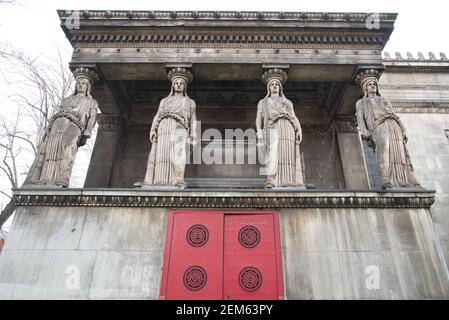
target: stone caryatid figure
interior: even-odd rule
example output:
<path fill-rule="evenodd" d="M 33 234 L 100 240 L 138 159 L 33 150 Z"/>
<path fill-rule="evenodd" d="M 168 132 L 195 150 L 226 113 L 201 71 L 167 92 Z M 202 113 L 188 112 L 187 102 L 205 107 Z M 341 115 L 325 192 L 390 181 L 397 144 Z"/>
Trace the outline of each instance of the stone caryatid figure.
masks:
<path fill-rule="evenodd" d="M 362 87 L 364 93 L 364 97 L 356 102 L 356 107 L 357 119 L 359 128 L 363 139 L 368 141 L 368 145 L 374 148 L 379 170 L 381 176 L 383 189 L 392 188 L 421 188 L 415 177 L 414 172 L 406 146 L 407 140 L 406 132 L 398 116 L 394 113 L 390 101 L 380 95 L 378 87 L 378 80 L 380 77 L 380 71 L 373 69 L 368 69 L 359 73 L 356 78 L 357 83 Z"/>
<path fill-rule="evenodd" d="M 151 149 L 147 165 L 146 175 L 142 187 L 174 187 L 185 188 L 184 176 L 186 161 L 186 151 L 188 144 L 196 145 L 196 105 L 194 101 L 187 96 L 187 84 L 192 81 L 193 76 L 187 69 L 178 67 L 171 69 L 168 73 L 168 77 L 172 84 L 170 95 L 161 100 L 158 110 L 153 120 L 150 132 Z"/>
<path fill-rule="evenodd" d="M 92 70 L 85 68 L 77 68 L 74 72 L 76 82 L 74 94 L 64 98 L 56 110 L 44 132 L 35 160 L 25 181 L 24 184 L 29 186 L 68 187 L 72 169 L 78 147 L 83 146 L 91 135 L 96 122 L 96 117 L 98 109 L 97 101 L 90 94 L 92 85 L 99 80 L 99 76 Z"/>
<path fill-rule="evenodd" d="M 283 84 L 287 79 L 287 75 L 285 71 L 274 68 L 267 71 L 263 74 L 262 79 L 267 86 L 267 95 L 258 102 L 256 123 L 259 151 L 264 155 L 266 180 L 265 187 L 270 188 L 286 187 L 305 188 L 304 184 L 300 151 L 299 146 L 302 140 L 302 131 L 300 123 L 294 111 L 292 102 L 283 95 Z"/>

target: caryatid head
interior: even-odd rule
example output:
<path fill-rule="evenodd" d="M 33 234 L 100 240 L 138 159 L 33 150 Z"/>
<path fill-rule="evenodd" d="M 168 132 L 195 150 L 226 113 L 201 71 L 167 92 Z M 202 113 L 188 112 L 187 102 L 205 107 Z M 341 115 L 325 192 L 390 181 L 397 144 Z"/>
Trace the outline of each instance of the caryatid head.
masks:
<path fill-rule="evenodd" d="M 175 95 L 173 94 L 178 93 L 182 92 L 184 96 L 187 96 L 187 85 L 193 80 L 193 76 L 191 72 L 184 68 L 178 67 L 171 69 L 168 73 L 168 77 L 172 84 L 171 89 L 170 95 Z"/>
<path fill-rule="evenodd" d="M 359 84 L 362 89 L 364 93 L 364 97 L 372 96 L 375 95 L 380 96 L 380 93 L 378 87 L 378 83 L 381 73 L 379 70 L 373 69 L 368 69 L 359 73 L 356 77 L 356 82 Z"/>
<path fill-rule="evenodd" d="M 284 96 L 283 93 L 283 83 L 285 83 L 287 79 L 287 75 L 286 72 L 280 69 L 274 68 L 275 69 L 270 69 L 263 74 L 262 79 L 267 86 L 267 97 L 280 95 L 278 96 Z"/>
<path fill-rule="evenodd" d="M 96 72 L 92 70 L 87 68 L 81 67 L 82 68 L 77 68 L 73 73 L 76 81 L 74 94 L 76 95 L 79 94 L 87 96 L 90 96 L 91 90 L 92 85 L 97 82 L 99 81 L 99 77 L 97 73 Z"/>

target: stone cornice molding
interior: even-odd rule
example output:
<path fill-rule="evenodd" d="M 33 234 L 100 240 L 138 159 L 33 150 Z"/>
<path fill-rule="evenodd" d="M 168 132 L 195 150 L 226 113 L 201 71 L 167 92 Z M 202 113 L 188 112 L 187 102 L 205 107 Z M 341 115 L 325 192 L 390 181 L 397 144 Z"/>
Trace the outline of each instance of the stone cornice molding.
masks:
<path fill-rule="evenodd" d="M 109 10 L 81 10 L 77 11 L 71 10 L 57 10 L 59 17 L 63 20 L 68 18 L 76 14 L 83 20 L 91 19 L 96 20 L 102 19 L 107 20 L 197 20 L 216 20 L 228 20 L 237 22 L 250 20 L 259 21 L 292 21 L 315 22 L 341 22 L 345 23 L 352 22 L 360 22 L 364 23 L 374 13 L 342 13 L 320 12 L 280 12 L 218 11 L 141 11 L 119 10 L 115 11 Z M 393 24 L 397 17 L 397 13 L 377 13 L 376 16 L 380 24 Z"/>
<path fill-rule="evenodd" d="M 428 57 L 425 57 L 423 53 L 419 52 L 417 57 L 413 56 L 413 54 L 409 52 L 403 57 L 401 53 L 397 52 L 393 58 L 388 52 L 384 52 L 383 58 L 382 60 L 388 72 L 430 72 L 428 73 L 436 72 L 449 72 L 449 60 L 447 56 L 442 52 L 439 53 L 438 59 L 435 54 L 429 51 Z"/>
<path fill-rule="evenodd" d="M 155 11 L 81 11 L 59 10 L 61 26 L 73 47 L 77 48 L 146 47 L 203 47 L 221 48 L 226 47 L 257 48 L 298 48 L 365 49 L 382 50 L 392 31 L 397 14 L 393 13 L 360 13 L 253 12 Z M 377 29 L 369 28 L 369 22 L 373 19 L 379 23 Z"/>
<path fill-rule="evenodd" d="M 17 206 L 50 206 L 65 207 L 69 206 L 92 207 L 155 207 L 178 208 L 429 208 L 434 202 L 434 191 L 420 190 L 416 191 L 388 192 L 356 191 L 303 191 L 299 192 L 294 190 L 284 191 L 244 190 L 235 191 L 221 190 L 159 190 L 111 189 L 68 189 L 64 190 L 48 189 L 15 189 L 14 194 L 14 199 Z"/>
<path fill-rule="evenodd" d="M 379 31 L 314 31 L 292 31 L 240 30 L 229 29 L 225 30 L 183 30 L 156 28 L 134 30 L 95 29 L 81 30 L 72 30 L 68 38 L 74 48 L 132 48 L 161 47 L 204 48 L 208 47 L 213 48 L 294 48 L 366 49 L 381 50 L 388 35 Z"/>
<path fill-rule="evenodd" d="M 449 101 L 427 101 L 405 100 L 396 100 L 390 99 L 391 103 L 395 112 L 400 113 L 416 113 L 437 114 L 449 114 Z"/>

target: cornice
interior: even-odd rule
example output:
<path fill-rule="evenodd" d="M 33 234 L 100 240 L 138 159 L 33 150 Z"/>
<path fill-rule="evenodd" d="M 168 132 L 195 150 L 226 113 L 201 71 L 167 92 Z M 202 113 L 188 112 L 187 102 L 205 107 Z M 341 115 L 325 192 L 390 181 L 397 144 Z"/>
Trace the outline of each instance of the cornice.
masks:
<path fill-rule="evenodd" d="M 394 111 L 398 113 L 416 113 L 437 114 L 449 114 L 449 101 L 428 101 L 406 100 L 393 100 L 392 98 L 391 102 Z"/>
<path fill-rule="evenodd" d="M 376 31 L 347 31 L 343 30 L 337 31 L 291 31 L 257 30 L 245 29 L 209 30 L 197 29 L 199 30 L 172 28 L 145 28 L 117 30 L 100 28 L 100 29 L 73 30 L 68 37 L 73 47 L 80 48 L 140 48 L 144 47 L 209 48 L 308 48 L 363 49 L 381 50 L 388 36 L 386 32 Z"/>
<path fill-rule="evenodd" d="M 154 207 L 177 208 L 429 208 L 434 202 L 434 191 L 418 190 L 387 192 L 357 191 L 299 191 L 295 190 L 283 191 L 249 190 L 230 191 L 226 190 L 165 190 L 119 189 L 68 189 L 64 190 L 52 189 L 15 189 L 14 198 L 17 206 L 93 207 Z"/>
<path fill-rule="evenodd" d="M 246 12 L 168 11 L 92 11 L 86 10 L 74 11 L 58 10 L 62 28 L 73 47 L 107 47 L 159 47 L 161 43 L 167 46 L 187 47 L 191 46 L 202 47 L 222 47 L 224 43 L 231 47 L 237 44 L 243 47 L 266 47 L 279 48 L 294 44 L 318 44 L 335 45 L 331 48 L 355 48 L 368 49 L 383 49 L 393 29 L 397 13 L 354 13 L 298 12 Z M 374 18 L 378 28 L 369 28 L 369 23 Z"/>
<path fill-rule="evenodd" d="M 419 52 L 416 58 L 412 53 L 408 52 L 403 56 L 400 52 L 396 52 L 394 57 L 390 56 L 389 52 L 384 52 L 382 61 L 385 66 L 387 72 L 426 72 L 430 73 L 435 72 L 449 72 L 449 60 L 444 52 L 440 52 L 438 58 L 433 52 L 429 52 L 427 57 L 421 52 Z"/>
<path fill-rule="evenodd" d="M 71 10 L 57 10 L 59 16 L 61 20 L 70 17 L 74 12 L 78 12 L 81 19 L 129 20 L 212 20 L 217 21 L 221 20 L 242 21 L 254 20 L 255 21 L 275 21 L 334 22 L 364 22 L 374 13 L 341 13 L 319 12 L 272 12 L 238 11 L 142 11 L 120 10 L 81 10 L 77 11 Z M 376 13 L 376 17 L 380 23 L 388 23 L 393 24 L 397 18 L 397 13 Z"/>

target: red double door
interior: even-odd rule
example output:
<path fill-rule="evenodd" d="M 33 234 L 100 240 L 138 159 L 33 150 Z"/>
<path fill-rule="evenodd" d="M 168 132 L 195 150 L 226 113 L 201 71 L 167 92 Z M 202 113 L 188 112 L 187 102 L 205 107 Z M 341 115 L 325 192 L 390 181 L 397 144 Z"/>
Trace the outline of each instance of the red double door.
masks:
<path fill-rule="evenodd" d="M 188 300 L 199 299 L 231 300 L 236 299 L 283 299 L 283 285 L 279 233 L 278 213 L 273 212 L 184 211 L 171 211 L 169 216 L 160 299 L 184 299 Z"/>

